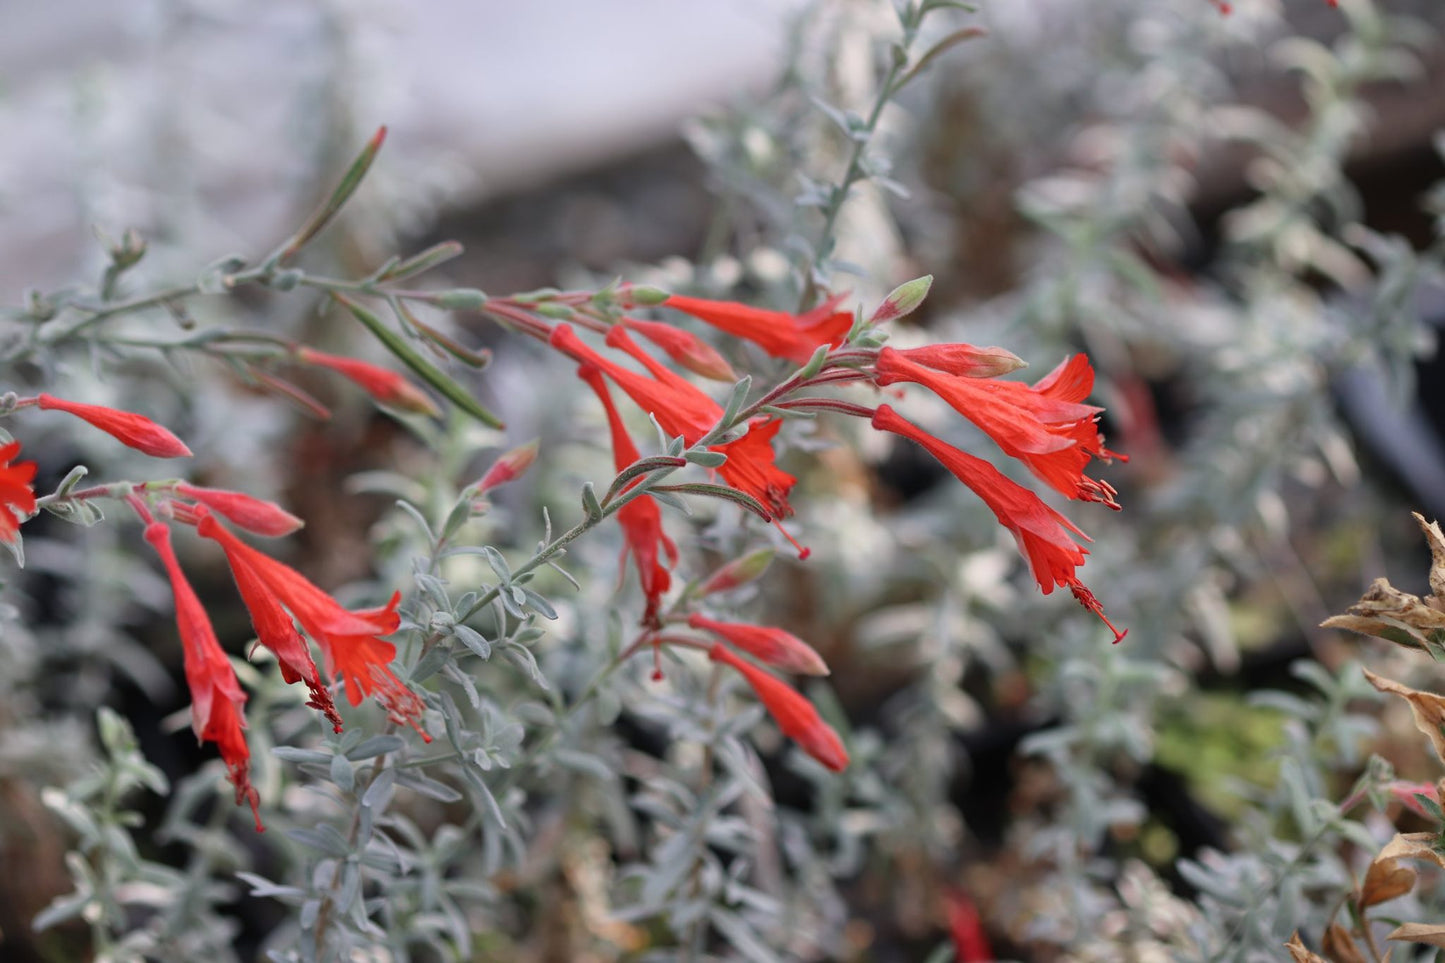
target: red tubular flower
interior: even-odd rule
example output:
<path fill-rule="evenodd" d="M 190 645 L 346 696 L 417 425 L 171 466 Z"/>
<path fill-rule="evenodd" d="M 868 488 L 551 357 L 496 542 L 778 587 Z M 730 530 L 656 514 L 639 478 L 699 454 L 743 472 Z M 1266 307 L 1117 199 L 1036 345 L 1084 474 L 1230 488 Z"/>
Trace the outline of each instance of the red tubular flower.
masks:
<path fill-rule="evenodd" d="M 695 629 L 709 632 L 753 656 L 767 665 L 792 673 L 820 676 L 830 674 L 827 665 L 815 650 L 800 638 L 779 628 L 717 621 L 695 613 L 688 618 L 688 625 Z"/>
<path fill-rule="evenodd" d="M 821 719 L 813 705 L 803 696 L 776 677 L 734 654 L 719 642 L 709 650 L 710 660 L 726 664 L 742 674 L 784 734 L 796 741 L 808 754 L 833 771 L 842 771 L 848 764 L 848 755 L 836 731 Z"/>
<path fill-rule="evenodd" d="M 379 403 L 399 409 L 440 418 L 441 411 L 424 392 L 398 373 L 357 359 L 320 352 L 307 347 L 300 347 L 296 353 L 297 360 L 333 370 L 355 383 Z"/>
<path fill-rule="evenodd" d="M 265 830 L 259 818 L 259 795 L 249 782 L 249 751 L 243 734 L 244 722 L 242 708 L 246 700 L 233 669 L 220 646 L 210 621 L 198 597 L 186 579 L 171 544 L 169 530 L 162 522 L 152 522 L 145 528 L 145 537 L 161 557 L 172 585 L 176 603 L 177 626 L 183 647 L 185 675 L 192 698 L 192 726 L 199 740 L 215 742 L 228 769 L 228 777 L 235 789 L 236 804 L 250 803 L 258 832 Z"/>
<path fill-rule="evenodd" d="M 264 537 L 281 537 L 289 534 L 304 526 L 304 522 L 274 503 L 241 492 L 219 489 L 206 488 L 182 482 L 175 487 L 178 493 L 210 508 L 244 530 Z"/>
<path fill-rule="evenodd" d="M 604 373 L 643 409 L 656 417 L 661 428 L 670 435 L 681 436 L 690 444 L 702 436 L 715 425 L 722 412 L 716 402 L 680 377 L 667 371 L 673 380 L 662 380 L 644 375 L 612 362 L 588 346 L 577 337 L 570 325 L 563 323 L 554 328 L 549 340 L 551 345 L 580 363 L 593 365 Z M 634 345 L 622 332 L 613 345 Z"/>
<path fill-rule="evenodd" d="M 666 433 L 683 437 L 691 445 L 706 434 L 724 414 L 720 406 L 685 379 L 666 368 L 640 348 L 623 329 L 614 326 L 607 334 L 608 344 L 630 354 L 648 369 L 650 377 L 620 366 L 585 345 L 566 324 L 559 324 L 550 336 L 552 345 L 577 360 L 601 370 L 642 408 L 652 414 Z M 793 513 L 786 499 L 796 479 L 776 467 L 770 441 L 781 425 L 774 418 L 753 419 L 749 433 L 738 440 L 708 448 L 726 455 L 729 460 L 717 471 L 728 485 L 757 499 L 769 513 L 769 520 L 776 521 Z"/>
<path fill-rule="evenodd" d="M 37 504 L 31 484 L 36 472 L 36 465 L 32 462 L 10 463 L 20 451 L 20 441 L 12 441 L 0 447 L 0 541 L 14 543 L 20 523 L 37 511 Z"/>
<path fill-rule="evenodd" d="M 653 344 L 660 348 L 674 361 L 686 369 L 707 378 L 730 383 L 737 381 L 738 377 L 727 361 L 714 349 L 691 333 L 664 323 L 625 317 L 621 323 L 629 329 L 637 332 Z"/>
<path fill-rule="evenodd" d="M 1074 535 L 1087 541 L 1088 537 L 1066 518 L 1048 506 L 1032 492 L 1009 479 L 989 463 L 945 443 L 905 420 L 886 404 L 879 407 L 872 420 L 872 427 L 899 434 L 921 445 L 985 502 L 1003 526 L 1012 532 L 1021 552 L 1029 561 L 1034 576 L 1044 595 L 1050 594 L 1056 585 L 1067 586 L 1079 602 L 1100 618 L 1115 633 L 1115 643 L 1126 636 L 1108 620 L 1097 600 L 1075 575 L 1075 569 L 1084 563 L 1087 551 L 1074 540 Z"/>
<path fill-rule="evenodd" d="M 1080 403 L 1092 389 L 1094 373 L 1085 356 L 1075 355 L 1031 387 L 1022 383 L 953 377 L 916 363 L 897 350 L 884 348 L 879 354 L 875 370 L 877 384 L 888 385 L 902 381 L 924 385 L 993 438 L 1006 453 L 1022 461 L 1040 479 L 1069 498 L 1100 502 L 1117 510 L 1113 487 L 1083 474 L 1092 457 L 1105 461 L 1123 457 L 1107 449 L 1096 425 L 1100 408 Z"/>
<path fill-rule="evenodd" d="M 659 508 L 651 497 L 643 496 L 629 501 L 616 513 L 627 543 L 624 554 L 630 553 L 633 557 L 646 600 L 643 624 L 653 624 L 662 597 L 670 587 L 671 575 L 659 559 L 659 547 L 674 566 L 678 560 L 678 551 L 675 544 L 664 532 Z M 608 419 L 616 469 L 620 471 L 638 460 L 640 455 L 627 432 L 599 370 L 593 365 L 585 364 L 578 368 L 578 374 L 598 395 Z"/>
<path fill-rule="evenodd" d="M 110 434 L 124 444 L 154 457 L 163 458 L 188 457 L 193 454 L 184 443 L 167 429 L 142 415 L 101 406 L 68 401 L 41 392 L 37 397 L 38 405 L 43 410 L 55 409 L 71 414 Z"/>
<path fill-rule="evenodd" d="M 855 319 L 852 312 L 834 310 L 845 295 L 836 296 L 803 315 L 793 315 L 786 312 L 762 309 L 734 302 L 721 302 L 672 294 L 663 304 L 688 314 L 732 335 L 755 343 L 769 355 L 805 365 L 820 345 L 838 346 L 843 343 Z"/>
<path fill-rule="evenodd" d="M 425 705 L 388 667 L 395 656 L 395 646 L 377 637 L 395 632 L 401 622 L 396 610 L 401 594 L 395 593 L 386 607 L 352 612 L 292 568 L 248 546 L 208 515 L 198 522 L 198 532 L 222 545 L 235 575 L 238 560 L 254 574 L 274 602 L 289 610 L 305 632 L 321 646 L 328 674 L 344 678 L 349 703 L 357 706 L 365 695 L 373 695 L 395 722 L 409 724 L 429 743 L 431 737 L 420 728 L 419 719 Z M 257 611 L 252 609 L 253 624 L 260 633 Z M 259 618 L 269 620 L 270 616 L 263 613 Z"/>
<path fill-rule="evenodd" d="M 276 655 L 283 678 L 287 683 L 304 682 L 311 695 L 308 705 L 322 712 L 337 732 L 342 731 L 342 721 L 305 643 L 277 598 L 243 557 L 226 549 L 226 544 L 222 542 L 237 588 L 248 611 L 259 642 Z M 203 516 L 198 523 L 197 529 L 202 535 L 216 539 L 215 531 L 221 527 L 211 516 Z"/>

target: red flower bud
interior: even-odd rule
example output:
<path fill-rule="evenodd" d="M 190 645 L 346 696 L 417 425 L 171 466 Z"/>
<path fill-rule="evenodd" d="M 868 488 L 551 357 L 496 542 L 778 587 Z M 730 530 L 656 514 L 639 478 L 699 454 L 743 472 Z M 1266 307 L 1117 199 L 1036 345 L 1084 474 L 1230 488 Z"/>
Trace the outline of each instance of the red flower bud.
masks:
<path fill-rule="evenodd" d="M 621 321 L 626 327 L 638 333 L 661 349 L 673 360 L 686 369 L 707 378 L 730 383 L 738 381 L 738 376 L 726 360 L 713 348 L 691 333 L 664 323 L 625 318 Z"/>
<path fill-rule="evenodd" d="M 302 362 L 333 370 L 355 383 L 379 403 L 402 410 L 438 417 L 442 412 L 424 392 L 401 375 L 391 370 L 356 359 L 319 352 L 307 347 L 301 347 L 295 356 Z"/>
<path fill-rule="evenodd" d="M 68 401 L 41 392 L 37 399 L 39 407 L 45 410 L 53 409 L 67 412 L 110 434 L 124 444 L 151 456 L 161 458 L 188 457 L 193 454 L 184 443 L 167 429 L 142 415 L 101 406 Z"/>
<path fill-rule="evenodd" d="M 848 755 L 837 733 L 821 719 L 813 705 L 803 696 L 776 677 L 734 654 L 723 644 L 715 644 L 709 652 L 710 659 L 726 664 L 742 674 L 785 735 L 793 739 L 810 755 L 832 771 L 842 771 L 848 764 Z"/>
<path fill-rule="evenodd" d="M 480 493 L 514 480 L 524 474 L 538 456 L 539 441 L 535 439 L 525 444 L 514 448 L 499 457 L 476 484 L 476 490 Z"/>
<path fill-rule="evenodd" d="M 814 649 L 798 637 L 779 628 L 716 621 L 695 613 L 689 617 L 688 624 L 691 628 L 710 632 L 768 665 L 792 673 L 820 676 L 830 674 L 827 665 Z"/>
<path fill-rule="evenodd" d="M 234 491 L 200 487 L 183 482 L 176 486 L 179 493 L 212 509 L 244 530 L 266 537 L 281 537 L 289 534 L 305 526 L 303 521 L 272 502 L 256 498 L 247 494 Z"/>

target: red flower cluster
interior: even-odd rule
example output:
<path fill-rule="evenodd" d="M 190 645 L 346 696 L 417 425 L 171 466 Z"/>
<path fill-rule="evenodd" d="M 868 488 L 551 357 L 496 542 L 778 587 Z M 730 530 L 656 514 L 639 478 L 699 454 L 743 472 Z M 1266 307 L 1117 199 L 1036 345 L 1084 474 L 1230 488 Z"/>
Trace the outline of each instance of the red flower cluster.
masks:
<path fill-rule="evenodd" d="M 1009 351 L 963 344 L 941 344 L 908 349 L 847 348 L 848 367 L 823 368 L 798 387 L 868 380 L 881 388 L 907 382 L 927 388 L 984 431 L 1008 455 L 1018 459 L 1045 484 L 1069 498 L 1100 503 L 1118 510 L 1114 487 L 1085 473 L 1093 461 L 1128 460 L 1107 448 L 1097 425 L 1101 409 L 1085 403 L 1093 388 L 1094 372 L 1084 355 L 1072 356 L 1035 384 L 998 380 L 1024 363 Z M 1014 535 L 1044 594 L 1063 584 L 1121 640 L 1125 635 L 1104 616 L 1101 605 L 1075 574 L 1088 552 L 1079 544 L 1089 539 L 1071 522 L 988 463 L 948 445 L 902 418 L 886 404 L 876 410 L 829 398 L 809 398 L 794 404 L 870 417 L 873 427 L 899 434 L 921 444 L 982 499 Z M 662 334 L 657 323 L 628 319 L 606 330 L 606 345 L 629 355 L 646 370 L 646 375 L 609 359 L 584 343 L 567 323 L 551 331 L 549 344 L 584 364 L 579 372 L 597 391 L 607 409 L 618 469 L 638 457 L 600 380 L 604 373 L 667 432 L 693 445 L 716 426 L 723 412 L 715 401 L 635 344 L 623 328 L 641 331 L 675 358 L 695 352 L 692 336 Z M 838 297 L 801 316 L 743 305 L 672 295 L 659 301 L 760 346 L 770 354 L 806 365 L 820 346 L 840 347 L 852 323 L 853 313 L 836 310 Z M 728 457 L 717 472 L 728 485 L 757 499 L 774 522 L 792 513 L 787 500 L 795 479 L 776 466 L 772 442 L 781 425 L 777 418 L 757 417 L 742 438 L 709 448 Z M 645 522 L 635 500 L 623 525 L 643 578 L 648 621 L 657 610 L 659 597 L 666 589 L 665 571 L 656 561 L 663 534 L 650 501 Z"/>
<path fill-rule="evenodd" d="M 838 297 L 801 316 L 739 304 L 672 295 L 636 299 L 677 309 L 800 366 L 809 365 L 820 347 L 836 348 L 819 366 L 767 399 L 784 408 L 837 412 L 869 418 L 873 427 L 918 442 L 984 501 L 1013 536 L 1045 595 L 1063 585 L 1113 632 L 1116 642 L 1124 637 L 1076 574 L 1086 557 L 1087 536 L 1030 490 L 1012 481 L 990 463 L 948 444 L 901 417 L 887 404 L 874 409 L 830 397 L 787 397 L 803 387 L 868 382 L 882 388 L 908 382 L 928 389 L 973 423 L 1047 485 L 1067 497 L 1118 508 L 1114 487 L 1085 473 L 1093 460 L 1125 459 L 1107 448 L 1097 425 L 1101 409 L 1085 403 L 1093 388 L 1094 372 L 1084 355 L 1072 356 L 1035 384 L 997 380 L 1024 365 L 1011 351 L 947 343 L 901 350 L 844 345 L 855 315 L 837 309 Z M 663 532 L 661 514 L 651 498 L 627 501 L 619 517 L 647 601 L 642 623 L 652 631 L 641 642 L 707 647 L 711 658 L 741 672 L 784 731 L 827 767 L 841 770 L 848 758 L 839 738 L 801 695 L 733 650 L 785 671 L 825 675 L 827 666 L 807 643 L 778 628 L 717 621 L 695 612 L 685 618 L 689 627 L 712 636 L 712 643 L 661 635 L 658 612 L 672 577 L 661 556 L 676 565 L 676 548 Z M 636 344 L 626 331 L 637 331 L 685 369 L 711 377 L 728 377 L 731 371 L 716 353 L 690 334 L 662 323 L 625 317 L 605 328 L 605 345 L 628 356 L 644 369 L 640 372 L 586 345 L 569 324 L 559 324 L 545 336 L 551 346 L 581 363 L 578 374 L 597 394 L 608 419 L 615 464 L 619 472 L 640 458 L 607 389 L 608 379 L 655 420 L 664 432 L 694 446 L 718 426 L 723 413 L 717 402 Z M 778 468 L 772 443 L 782 423 L 775 416 L 752 417 L 742 438 L 708 448 L 728 458 L 716 471 L 727 485 L 754 498 L 774 523 L 792 513 L 787 499 L 796 479 Z M 906 304 L 885 302 L 872 323 L 906 314 L 927 291 L 924 283 Z M 695 601 L 713 588 L 683 596 Z"/>
<path fill-rule="evenodd" d="M 268 536 L 292 531 L 300 521 L 273 504 L 236 492 L 199 488 L 181 482 L 167 499 L 171 514 L 221 546 L 260 643 L 274 653 L 287 683 L 304 682 L 310 693 L 309 705 L 321 712 L 339 733 L 343 723 L 297 624 L 321 647 L 328 675 L 344 680 L 349 703 L 357 706 L 365 695 L 373 695 L 395 722 L 413 725 L 426 741 L 431 740 L 418 724 L 424 704 L 390 669 L 396 647 L 380 638 L 398 630 L 398 592 L 384 608 L 349 611 L 295 570 L 248 546 L 216 520 L 212 509 L 245 529 Z M 243 734 L 245 697 L 200 602 L 186 580 L 171 545 L 169 527 L 155 519 L 137 494 L 129 500 L 147 523 L 146 537 L 161 557 L 171 581 L 176 600 L 178 629 L 183 643 L 187 681 L 192 697 L 193 724 L 200 740 L 216 742 L 240 801 L 257 810 L 257 795 L 249 781 L 249 754 Z"/>

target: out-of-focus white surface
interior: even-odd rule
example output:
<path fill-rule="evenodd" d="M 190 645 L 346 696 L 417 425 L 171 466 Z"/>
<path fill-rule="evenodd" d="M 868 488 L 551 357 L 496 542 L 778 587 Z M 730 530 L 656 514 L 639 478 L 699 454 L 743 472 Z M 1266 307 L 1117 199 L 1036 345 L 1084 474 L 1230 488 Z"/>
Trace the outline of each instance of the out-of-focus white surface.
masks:
<path fill-rule="evenodd" d="M 60 0 L 44 3 L 0 2 L 0 250 L 0 303 L 15 304 L 23 287 L 60 285 L 99 262 L 91 226 L 116 234 L 131 225 L 152 236 L 206 239 L 216 246 L 206 254 L 255 253 L 285 234 L 317 187 L 303 178 L 318 162 L 337 173 L 346 160 L 327 132 L 350 123 L 355 149 L 377 124 L 392 129 L 369 200 L 404 207 L 478 199 L 596 163 L 669 136 L 683 119 L 770 79 L 781 57 L 787 16 L 800 0 L 480 0 L 312 0 L 126 0 Z"/>

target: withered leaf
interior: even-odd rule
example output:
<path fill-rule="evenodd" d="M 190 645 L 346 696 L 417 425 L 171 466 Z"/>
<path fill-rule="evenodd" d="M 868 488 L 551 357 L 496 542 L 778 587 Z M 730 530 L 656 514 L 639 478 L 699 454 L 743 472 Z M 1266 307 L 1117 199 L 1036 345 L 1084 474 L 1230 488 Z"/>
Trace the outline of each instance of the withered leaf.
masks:
<path fill-rule="evenodd" d="M 1289 950 L 1293 963 L 1330 963 L 1322 957 L 1306 948 L 1301 941 L 1298 931 L 1295 932 L 1289 942 L 1283 945 Z"/>
<path fill-rule="evenodd" d="M 1411 513 L 1420 526 L 1432 553 L 1432 564 L 1429 576 L 1429 582 L 1434 599 L 1437 603 L 1445 603 L 1445 536 L 1440 527 L 1438 521 L 1427 523 L 1420 513 Z"/>
<path fill-rule="evenodd" d="M 1345 614 L 1333 616 L 1321 623 L 1323 627 L 1344 629 L 1375 636 L 1405 647 L 1426 649 L 1434 656 L 1440 651 L 1445 651 L 1445 610 L 1431 606 L 1436 600 L 1426 600 L 1394 588 L 1385 578 L 1377 578 L 1358 602 L 1348 607 Z"/>
<path fill-rule="evenodd" d="M 1445 948 L 1445 924 L 1439 923 L 1403 923 L 1388 935 L 1387 939 L 1397 941 L 1409 941 L 1427 944 Z"/>
<path fill-rule="evenodd" d="M 1413 689 L 1395 681 L 1377 675 L 1363 668 L 1364 676 L 1378 691 L 1399 695 L 1410 704 L 1416 727 L 1429 738 L 1439 758 L 1445 762 L 1445 730 L 1441 730 L 1445 722 L 1445 697 L 1436 694 Z"/>
<path fill-rule="evenodd" d="M 1411 891 L 1415 884 L 1418 875 L 1412 868 L 1400 865 L 1397 859 L 1385 857 L 1377 857 L 1370 865 L 1360 889 L 1359 902 L 1362 907 L 1369 907 L 1395 898 Z"/>
<path fill-rule="evenodd" d="M 1328 927 L 1322 940 L 1322 952 L 1334 963 L 1367 963 L 1366 958 L 1347 929 L 1336 922 Z"/>
<path fill-rule="evenodd" d="M 1376 862 L 1387 860 L 1408 859 L 1428 860 L 1445 869 L 1445 856 L 1431 845 L 1437 838 L 1433 832 L 1419 832 L 1421 833 L 1398 834 L 1387 844 L 1375 858 Z"/>

